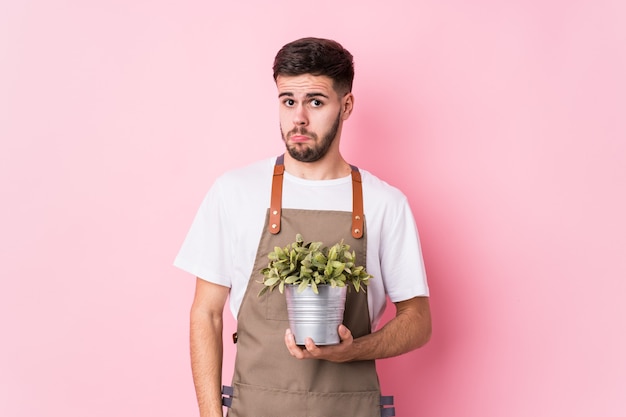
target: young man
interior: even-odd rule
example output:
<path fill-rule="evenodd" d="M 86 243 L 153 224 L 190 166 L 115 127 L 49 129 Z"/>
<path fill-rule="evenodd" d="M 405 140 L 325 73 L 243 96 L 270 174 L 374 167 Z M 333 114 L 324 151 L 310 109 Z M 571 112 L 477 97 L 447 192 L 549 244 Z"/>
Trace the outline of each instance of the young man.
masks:
<path fill-rule="evenodd" d="M 343 124 L 353 112 L 354 97 L 351 91 L 354 73 L 352 55 L 335 41 L 306 37 L 285 45 L 277 54 L 274 64 L 274 77 L 278 92 L 280 126 L 287 153 L 225 174 L 214 183 L 202 204 L 175 263 L 179 267 L 197 276 L 195 297 L 191 311 L 191 361 L 201 417 L 222 417 L 222 317 L 227 298 L 237 321 L 237 354 L 232 391 L 227 392 L 226 402 L 232 417 L 327 417 L 339 415 L 379 417 L 383 411 L 374 360 L 404 354 L 428 342 L 431 330 L 428 290 L 416 227 L 406 197 L 399 191 L 367 172 L 350 165 L 340 154 L 340 139 Z M 339 327 L 340 345 L 318 346 L 309 338 L 304 347 L 297 346 L 288 326 L 285 297 L 276 291 L 258 297 L 262 278 L 260 270 L 268 264 L 267 254 L 276 246 L 282 247 L 294 241 L 298 232 L 308 241 L 320 241 L 329 246 L 344 239 L 357 253 L 357 264 L 365 265 L 368 272 L 375 277 L 364 292 L 349 292 L 343 324 Z M 386 295 L 395 303 L 396 317 L 374 332 L 386 305 Z"/>

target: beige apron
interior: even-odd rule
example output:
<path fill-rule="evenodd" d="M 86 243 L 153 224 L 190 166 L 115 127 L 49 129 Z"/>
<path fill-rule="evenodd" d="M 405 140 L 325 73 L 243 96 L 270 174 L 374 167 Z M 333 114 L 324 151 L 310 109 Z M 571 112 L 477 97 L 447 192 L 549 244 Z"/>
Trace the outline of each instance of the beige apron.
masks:
<path fill-rule="evenodd" d="M 394 415 L 394 408 L 382 408 L 381 404 L 392 405 L 391 397 L 381 397 L 374 361 L 361 361 L 339 364 L 321 360 L 299 360 L 291 356 L 284 343 L 284 332 L 289 327 L 285 295 L 276 290 L 259 297 L 259 292 L 263 288 L 261 271 L 269 262 L 267 256 L 276 246 L 283 247 L 294 241 L 297 233 L 301 233 L 306 241 L 320 241 L 329 246 L 343 239 L 356 252 L 357 264 L 366 265 L 366 244 L 362 203 L 362 191 L 358 169 L 353 166 L 353 212 L 288 209 L 282 209 L 283 155 L 277 158 L 273 181 L 271 206 L 268 211 L 252 274 L 239 311 L 236 336 L 237 352 L 232 387 L 224 387 L 224 404 L 230 407 L 228 417 L 327 417 L 340 416 L 375 417 Z M 356 338 L 371 332 L 366 293 L 357 292 L 352 288 L 347 295 L 344 323 Z"/>

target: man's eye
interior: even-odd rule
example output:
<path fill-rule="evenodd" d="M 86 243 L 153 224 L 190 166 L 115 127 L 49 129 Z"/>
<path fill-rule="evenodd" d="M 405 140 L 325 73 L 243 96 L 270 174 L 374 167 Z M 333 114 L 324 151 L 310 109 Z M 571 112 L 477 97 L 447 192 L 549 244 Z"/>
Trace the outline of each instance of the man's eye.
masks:
<path fill-rule="evenodd" d="M 293 106 L 295 103 L 295 101 L 291 99 L 288 99 L 284 101 L 284 104 L 289 107 Z"/>
<path fill-rule="evenodd" d="M 314 100 L 311 101 L 312 106 L 315 107 L 320 107 L 323 103 L 319 100 L 314 99 Z"/>

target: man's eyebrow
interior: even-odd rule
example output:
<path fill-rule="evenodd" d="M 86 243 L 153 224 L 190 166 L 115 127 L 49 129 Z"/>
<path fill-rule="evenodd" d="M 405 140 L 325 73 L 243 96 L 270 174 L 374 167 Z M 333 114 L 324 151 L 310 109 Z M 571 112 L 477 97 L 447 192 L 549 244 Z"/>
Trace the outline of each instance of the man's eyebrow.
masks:
<path fill-rule="evenodd" d="M 318 92 L 314 92 L 316 93 L 309 93 L 305 96 L 307 96 L 307 98 L 312 98 L 321 96 L 322 97 L 327 99 L 330 97 L 325 94 Z"/>
<path fill-rule="evenodd" d="M 315 92 L 313 93 L 307 93 L 306 96 L 308 98 L 322 97 L 327 99 L 330 97 L 329 96 L 320 92 Z M 292 97 L 295 95 L 291 92 L 283 92 L 279 94 L 278 98 L 285 97 Z"/>

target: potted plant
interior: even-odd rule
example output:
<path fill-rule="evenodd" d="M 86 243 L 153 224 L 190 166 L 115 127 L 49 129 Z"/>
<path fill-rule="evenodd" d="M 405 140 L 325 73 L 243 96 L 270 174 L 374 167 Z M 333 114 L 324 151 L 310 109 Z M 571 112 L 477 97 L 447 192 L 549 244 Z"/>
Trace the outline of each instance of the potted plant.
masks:
<path fill-rule="evenodd" d="M 373 277 L 366 271 L 364 266 L 355 265 L 355 252 L 349 250 L 350 246 L 342 242 L 326 247 L 320 242 L 304 242 L 303 236 L 297 233 L 295 241 L 283 248 L 277 247 L 268 255 L 269 263 L 262 271 L 264 288 L 260 291 L 259 296 L 276 288 L 286 295 L 290 326 L 298 344 L 304 344 L 305 337 L 311 337 L 317 345 L 339 344 L 337 328 L 342 322 L 347 288 L 351 286 L 357 292 L 364 290 Z"/>

